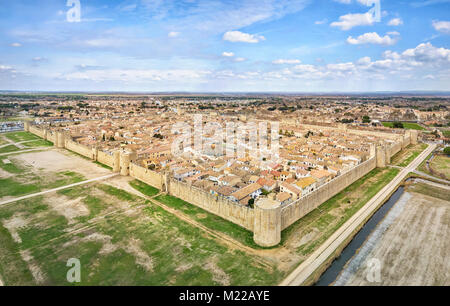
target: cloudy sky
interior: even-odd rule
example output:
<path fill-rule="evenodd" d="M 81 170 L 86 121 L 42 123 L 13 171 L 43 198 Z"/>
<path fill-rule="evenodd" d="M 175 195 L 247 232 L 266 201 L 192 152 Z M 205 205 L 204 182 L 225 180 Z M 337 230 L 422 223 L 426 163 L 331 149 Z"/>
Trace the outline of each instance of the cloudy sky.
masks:
<path fill-rule="evenodd" d="M 136 91 L 147 92 L 170 91 L 225 92 L 279 91 L 288 92 L 330 92 L 428 90 L 450 90 L 450 0 L 206 0 L 80 0 L 80 16 L 76 9 L 78 0 L 0 0 L 0 90 L 89 91 Z"/>

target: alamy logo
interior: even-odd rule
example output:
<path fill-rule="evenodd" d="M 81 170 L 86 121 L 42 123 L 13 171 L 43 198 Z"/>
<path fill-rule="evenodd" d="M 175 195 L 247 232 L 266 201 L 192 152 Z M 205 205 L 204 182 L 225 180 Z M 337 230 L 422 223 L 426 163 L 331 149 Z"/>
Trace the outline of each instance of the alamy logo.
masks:
<path fill-rule="evenodd" d="M 372 6 L 373 6 L 368 12 L 372 17 L 375 22 L 381 22 L 381 9 L 380 0 L 366 0 L 366 5 L 371 7 Z"/>
<path fill-rule="evenodd" d="M 77 283 L 81 282 L 81 264 L 79 259 L 74 258 L 70 258 L 67 262 L 67 267 L 71 267 L 68 271 L 66 277 L 68 282 L 71 283 Z"/>
<path fill-rule="evenodd" d="M 67 4 L 66 5 L 71 8 L 67 11 L 66 18 L 68 22 L 81 22 L 81 5 L 80 0 L 67 0 Z"/>

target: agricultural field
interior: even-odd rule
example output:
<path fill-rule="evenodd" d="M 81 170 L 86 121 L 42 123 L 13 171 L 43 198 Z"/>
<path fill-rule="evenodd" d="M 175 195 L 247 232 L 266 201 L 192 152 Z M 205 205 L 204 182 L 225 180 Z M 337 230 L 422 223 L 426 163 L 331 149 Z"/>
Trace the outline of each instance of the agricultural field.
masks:
<path fill-rule="evenodd" d="M 384 227 L 377 227 L 373 232 L 369 243 L 362 246 L 354 261 L 350 263 L 345 271 L 345 277 L 339 280 L 339 285 L 351 285 L 358 286 L 362 285 L 415 286 L 419 285 L 430 286 L 450 286 L 450 263 L 448 256 L 450 249 L 450 229 L 449 225 L 450 217 L 450 188 L 419 180 L 412 183 L 408 183 L 404 193 L 385 218 Z M 368 261 L 374 258 L 380 260 L 380 283 L 369 283 L 366 276 Z"/>
<path fill-rule="evenodd" d="M 416 123 L 402 122 L 404 129 L 422 130 L 426 130 L 425 128 L 420 125 Z M 393 122 L 382 122 L 383 126 L 391 128 L 393 128 Z"/>

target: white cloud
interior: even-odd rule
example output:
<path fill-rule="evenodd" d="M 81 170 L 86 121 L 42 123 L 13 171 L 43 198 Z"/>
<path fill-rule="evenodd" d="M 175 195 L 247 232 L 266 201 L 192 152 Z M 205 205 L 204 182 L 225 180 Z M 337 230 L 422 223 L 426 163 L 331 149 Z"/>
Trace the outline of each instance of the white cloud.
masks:
<path fill-rule="evenodd" d="M 232 52 L 224 52 L 223 51 L 222 56 L 227 57 L 233 57 L 235 54 Z"/>
<path fill-rule="evenodd" d="M 394 45 L 397 41 L 398 40 L 387 35 L 383 36 L 385 37 L 380 37 L 376 32 L 372 32 L 370 33 L 366 33 L 355 38 L 351 36 L 348 37 L 347 42 L 350 44 L 356 45 L 363 44 L 371 44 L 390 45 Z"/>
<path fill-rule="evenodd" d="M 11 66 L 0 65 L 0 71 L 9 71 L 13 68 Z"/>
<path fill-rule="evenodd" d="M 257 43 L 265 40 L 265 37 L 260 35 L 244 33 L 239 31 L 227 31 L 223 36 L 223 40 L 233 42 L 234 42 Z"/>
<path fill-rule="evenodd" d="M 450 34 L 450 21 L 433 21 L 432 24 L 435 30 L 445 34 Z"/>
<path fill-rule="evenodd" d="M 328 20 L 326 19 L 321 20 L 315 21 L 316 26 L 317 25 L 321 25 L 327 23 Z"/>
<path fill-rule="evenodd" d="M 335 0 L 333 1 L 338 2 L 344 4 L 350 4 L 352 0 Z"/>
<path fill-rule="evenodd" d="M 389 26 L 398 26 L 403 24 L 403 22 L 401 18 L 395 18 L 391 19 L 388 23 Z"/>
<path fill-rule="evenodd" d="M 435 65 L 444 64 L 450 64 L 450 49 L 440 48 L 434 47 L 431 43 L 423 43 L 419 45 L 413 49 L 408 49 L 402 53 L 402 57 L 409 60 L 413 59 L 414 60 L 421 63 L 427 63 Z"/>
<path fill-rule="evenodd" d="M 339 21 L 332 22 L 331 25 L 333 27 L 338 27 L 342 30 L 349 30 L 354 27 L 359 26 L 363 26 L 372 25 L 375 21 L 371 13 L 365 13 L 363 14 L 350 14 L 344 15 L 339 17 Z"/>
<path fill-rule="evenodd" d="M 236 58 L 234 61 L 237 62 L 242 62 L 247 60 L 248 59 L 241 57 Z"/>
<path fill-rule="evenodd" d="M 17 43 L 13 43 L 9 46 L 16 47 L 21 47 L 22 45 L 22 44 L 15 42 Z"/>
<path fill-rule="evenodd" d="M 274 64 L 279 64 L 277 65 L 284 64 L 300 64 L 301 62 L 300 60 L 296 59 L 278 59 L 271 62 Z"/>
<path fill-rule="evenodd" d="M 173 31 L 168 33 L 168 37 L 173 38 L 178 37 L 180 34 L 180 32 L 175 32 Z"/>

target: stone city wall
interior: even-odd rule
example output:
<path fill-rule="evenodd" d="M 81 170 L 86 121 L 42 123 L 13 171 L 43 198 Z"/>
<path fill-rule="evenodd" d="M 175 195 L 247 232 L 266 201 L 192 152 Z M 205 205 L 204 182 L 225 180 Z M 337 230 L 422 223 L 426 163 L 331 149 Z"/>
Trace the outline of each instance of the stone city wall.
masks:
<path fill-rule="evenodd" d="M 138 165 L 134 163 L 130 163 L 130 176 L 149 185 L 158 189 L 162 189 L 164 179 L 162 174 L 145 168 Z"/>
<path fill-rule="evenodd" d="M 254 224 L 254 210 L 248 207 L 240 205 L 220 196 L 216 196 L 210 193 L 195 187 L 191 186 L 184 182 L 180 182 L 174 179 L 170 179 L 168 185 L 169 194 L 199 207 L 209 212 L 217 215 L 227 220 L 243 227 L 253 232 Z"/>
<path fill-rule="evenodd" d="M 135 164 L 136 153 L 115 151 L 111 154 L 87 147 L 76 142 L 62 132 L 52 133 L 29 124 L 25 126 L 25 130 L 53 142 L 56 147 L 67 149 L 111 167 L 114 172 L 119 172 L 125 176 L 129 175 L 147 184 L 223 218 L 253 232 L 255 243 L 266 247 L 276 245 L 280 242 L 282 230 L 286 228 L 365 175 L 377 167 L 384 167 L 390 158 L 394 154 L 406 144 L 417 142 L 417 133 L 406 133 L 409 135 L 400 135 L 396 134 L 394 138 L 388 138 L 397 140 L 394 144 L 383 143 L 371 146 L 371 157 L 366 161 L 329 182 L 310 194 L 284 207 L 274 202 L 263 198 L 257 201 L 254 209 L 236 203 L 224 197 L 217 196 L 198 188 Z M 371 133 L 366 131 L 356 131 L 366 134 Z M 388 133 L 375 133 L 383 136 Z M 321 127 L 313 126 L 317 129 Z"/>
<path fill-rule="evenodd" d="M 298 220 L 347 187 L 370 172 L 372 170 L 376 168 L 376 157 L 371 157 L 371 158 L 352 169 L 344 173 L 327 183 L 308 195 L 286 206 L 281 208 L 281 229 L 283 230 Z"/>

